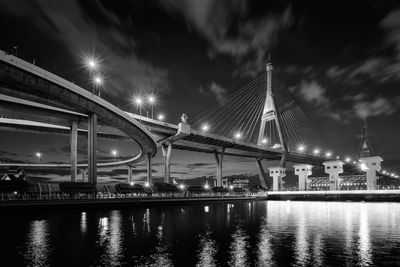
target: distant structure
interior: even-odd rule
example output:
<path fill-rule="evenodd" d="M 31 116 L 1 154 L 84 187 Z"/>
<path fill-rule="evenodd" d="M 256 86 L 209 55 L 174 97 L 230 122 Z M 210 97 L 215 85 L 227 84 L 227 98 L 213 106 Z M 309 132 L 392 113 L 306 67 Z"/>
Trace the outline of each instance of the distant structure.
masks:
<path fill-rule="evenodd" d="M 373 156 L 373 151 L 370 142 L 368 138 L 368 130 L 367 119 L 365 116 L 364 120 L 363 127 L 362 139 L 360 144 L 359 153 L 359 158 L 362 158 L 369 157 Z"/>

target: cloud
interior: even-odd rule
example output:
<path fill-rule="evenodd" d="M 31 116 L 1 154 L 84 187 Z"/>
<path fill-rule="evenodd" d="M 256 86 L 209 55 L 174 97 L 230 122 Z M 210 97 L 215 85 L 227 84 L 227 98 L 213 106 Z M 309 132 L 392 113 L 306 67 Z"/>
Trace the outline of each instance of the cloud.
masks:
<path fill-rule="evenodd" d="M 329 103 L 329 99 L 326 96 L 326 88 L 322 87 L 316 80 L 313 80 L 309 82 L 303 80 L 298 91 L 298 94 L 306 101 L 315 104 L 316 106 L 320 106 L 325 105 Z"/>
<path fill-rule="evenodd" d="M 382 115 L 390 115 L 396 112 L 397 108 L 400 104 L 400 99 L 398 98 L 397 98 L 393 101 L 383 97 L 378 97 L 370 101 L 362 100 L 364 101 L 357 102 L 354 104 L 353 109 L 356 115 L 361 118 Z"/>
<path fill-rule="evenodd" d="M 227 99 L 226 93 L 227 95 L 227 89 L 226 89 L 214 82 L 212 82 L 207 90 L 203 87 L 200 87 L 199 90 L 200 93 L 205 95 L 209 95 L 212 94 L 216 97 L 216 101 L 217 101 L 219 105 L 224 105 Z"/>
<path fill-rule="evenodd" d="M 193 29 L 207 40 L 211 47 L 208 55 L 213 58 L 216 54 L 227 55 L 236 59 L 237 64 L 243 66 L 234 73 L 241 76 L 255 76 L 264 66 L 266 58 L 266 53 L 279 39 L 279 34 L 293 24 L 293 18 L 290 6 L 274 14 L 271 11 L 268 15 L 261 17 L 248 17 L 250 9 L 248 1 L 228 1 L 206 0 L 201 1 L 193 0 L 170 0 L 159 2 L 168 8 L 167 9 L 180 12 L 186 20 L 190 29 Z M 245 56 L 251 59 L 244 59 Z"/>
<path fill-rule="evenodd" d="M 10 2 L 5 1 L 4 10 L 14 15 L 27 17 L 42 30 L 51 34 L 47 35 L 61 42 L 70 50 L 71 54 L 75 55 L 80 52 L 86 54 L 98 53 L 104 55 L 103 60 L 107 66 L 103 68 L 103 74 L 106 78 L 107 93 L 115 97 L 122 96 L 126 97 L 127 91 L 134 89 L 142 91 L 153 92 L 169 90 L 168 71 L 164 69 L 157 67 L 139 57 L 135 50 L 137 43 L 131 35 L 127 33 L 127 25 L 132 22 L 124 20 L 104 7 L 101 2 L 97 1 L 90 5 L 90 12 L 84 9 L 82 2 L 74 1 L 24 1 L 18 0 Z M 101 18 L 102 23 L 96 23 L 94 19 L 99 19 L 90 14 L 91 11 Z"/>
<path fill-rule="evenodd" d="M 387 31 L 387 34 L 385 40 L 387 45 L 393 45 L 396 50 L 398 54 L 397 55 L 397 59 L 400 60 L 400 9 L 397 9 L 388 14 L 382 21 L 380 25 L 383 29 Z"/>

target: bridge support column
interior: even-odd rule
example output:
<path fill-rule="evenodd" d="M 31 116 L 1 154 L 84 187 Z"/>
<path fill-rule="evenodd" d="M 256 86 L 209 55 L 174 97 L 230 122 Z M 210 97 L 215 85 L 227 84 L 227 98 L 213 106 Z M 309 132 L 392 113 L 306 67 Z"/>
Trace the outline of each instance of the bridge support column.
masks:
<path fill-rule="evenodd" d="M 377 189 L 377 177 L 376 172 L 381 170 L 381 162 L 384 160 L 380 157 L 378 156 L 375 156 L 371 157 L 367 157 L 361 158 L 358 160 L 362 163 L 361 169 L 366 172 L 367 184 L 367 190 L 373 190 Z"/>
<path fill-rule="evenodd" d="M 273 191 L 281 191 L 283 188 L 283 183 L 282 178 L 286 176 L 286 168 L 278 166 L 276 167 L 272 167 L 268 168 L 270 173 L 270 175 L 273 179 Z"/>
<path fill-rule="evenodd" d="M 70 128 L 70 155 L 71 175 L 71 182 L 75 182 L 76 181 L 77 173 L 77 138 L 78 136 L 77 131 L 78 127 L 78 123 L 77 121 L 73 121 Z"/>
<path fill-rule="evenodd" d="M 133 169 L 131 165 L 128 165 L 128 183 L 130 184 L 132 181 L 132 173 Z"/>
<path fill-rule="evenodd" d="M 172 150 L 172 142 L 168 142 L 167 144 L 164 144 L 161 146 L 163 155 L 164 163 L 164 183 L 171 183 L 170 178 L 170 158 Z"/>
<path fill-rule="evenodd" d="M 266 181 L 266 176 L 261 160 L 263 159 L 257 159 L 256 162 L 258 167 L 259 175 L 260 184 L 263 188 L 267 188 Z"/>
<path fill-rule="evenodd" d="M 344 162 L 336 160 L 338 161 L 327 161 L 322 164 L 325 166 L 325 173 L 329 174 L 330 191 L 331 190 L 340 190 L 340 183 L 341 179 L 339 175 L 339 174 L 343 173 L 343 163 Z"/>
<path fill-rule="evenodd" d="M 223 160 L 225 149 L 226 148 L 222 148 L 222 149 L 219 156 L 217 150 L 214 150 L 214 153 L 217 165 L 217 186 L 220 187 L 222 186 L 223 168 Z"/>
<path fill-rule="evenodd" d="M 152 182 L 152 158 L 151 153 L 147 153 L 146 155 L 147 159 L 147 178 L 146 182 L 151 186 Z"/>
<path fill-rule="evenodd" d="M 88 182 L 94 185 L 98 184 L 97 183 L 97 158 L 96 154 L 97 146 L 97 114 L 93 113 L 89 115 L 88 122 Z"/>
<path fill-rule="evenodd" d="M 293 166 L 296 175 L 298 175 L 298 190 L 300 191 L 309 190 L 308 176 L 312 174 L 312 168 L 313 166 L 306 164 L 299 164 Z"/>

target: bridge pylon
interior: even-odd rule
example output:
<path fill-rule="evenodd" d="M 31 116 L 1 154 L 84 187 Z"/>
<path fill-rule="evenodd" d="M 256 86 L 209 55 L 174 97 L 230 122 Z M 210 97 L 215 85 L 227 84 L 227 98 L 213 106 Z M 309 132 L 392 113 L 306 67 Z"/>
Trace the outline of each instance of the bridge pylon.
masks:
<path fill-rule="evenodd" d="M 280 164 L 280 167 L 285 167 L 286 163 L 287 155 L 288 151 L 287 144 L 281 126 L 281 120 L 279 112 L 276 108 L 272 90 L 272 77 L 273 65 L 269 59 L 266 65 L 267 77 L 267 84 L 266 97 L 263 112 L 261 117 L 261 121 L 258 138 L 257 144 L 262 147 L 265 137 L 265 133 L 266 123 L 273 120 L 275 124 L 278 134 L 281 147 L 283 152 Z"/>

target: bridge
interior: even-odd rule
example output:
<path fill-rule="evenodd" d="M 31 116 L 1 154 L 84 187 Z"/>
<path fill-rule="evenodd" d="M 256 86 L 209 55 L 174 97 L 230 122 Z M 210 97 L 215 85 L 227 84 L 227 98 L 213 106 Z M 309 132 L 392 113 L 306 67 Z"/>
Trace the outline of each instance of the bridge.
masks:
<path fill-rule="evenodd" d="M 70 135 L 70 164 L 24 164 L 0 163 L 0 167 L 10 166 L 48 168 L 71 168 L 71 181 L 75 182 L 78 168 L 88 169 L 88 181 L 93 184 L 97 184 L 97 168 L 122 165 L 129 166 L 128 182 L 132 182 L 132 166 L 143 160 L 147 160 L 147 183 L 152 184 L 151 166 L 158 147 L 162 150 L 165 170 L 164 183 L 171 183 L 170 174 L 170 159 L 173 149 L 177 149 L 205 153 L 212 153 L 215 157 L 217 187 L 222 185 L 224 155 L 253 158 L 259 171 L 260 184 L 265 188 L 267 176 L 262 164 L 263 160 L 281 161 L 279 166 L 269 168 L 269 174 L 273 179 L 273 191 L 283 190 L 283 178 L 286 174 L 286 162 L 293 162 L 295 174 L 299 177 L 298 190 L 310 189 L 309 184 L 313 166 L 324 166 L 329 177 L 330 189 L 337 190 L 340 186 L 340 175 L 345 167 L 351 172 L 358 172 L 358 162 L 346 162 L 333 158 L 329 151 L 323 156 L 316 146 L 311 154 L 304 153 L 304 146 L 311 147 L 311 143 L 323 144 L 323 140 L 306 116 L 291 98 L 285 96 L 278 100 L 279 90 L 273 90 L 272 81 L 273 65 L 269 61 L 266 66 L 266 72 L 234 93 L 223 108 L 218 111 L 216 106 L 201 114 L 201 118 L 211 116 L 214 125 L 218 125 L 221 130 L 211 133 L 201 126 L 202 119 L 194 118 L 192 124 L 184 114 L 178 125 L 152 119 L 123 111 L 101 98 L 83 88 L 21 59 L 0 51 L 0 127 L 30 131 L 44 131 Z M 127 160 L 103 163 L 97 163 L 96 152 L 98 138 L 113 139 L 131 139 L 139 145 L 141 151 Z M 381 157 L 367 155 L 359 159 L 366 174 L 368 189 L 376 189 L 377 171 L 381 170 Z M 77 135 L 82 135 L 88 137 L 88 164 L 77 164 Z M 243 131 L 233 132 L 234 127 Z M 102 126 L 99 132 L 98 125 Z"/>

